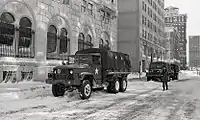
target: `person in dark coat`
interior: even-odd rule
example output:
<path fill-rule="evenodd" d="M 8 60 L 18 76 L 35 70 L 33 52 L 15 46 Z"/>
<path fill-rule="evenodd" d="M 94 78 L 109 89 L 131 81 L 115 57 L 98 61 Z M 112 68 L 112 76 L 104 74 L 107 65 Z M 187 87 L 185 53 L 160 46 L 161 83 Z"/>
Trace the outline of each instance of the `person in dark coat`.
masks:
<path fill-rule="evenodd" d="M 167 70 L 164 66 L 163 70 L 163 74 L 164 72 L 162 80 L 163 87 L 163 91 L 166 90 L 168 90 L 168 85 L 169 79 Z"/>

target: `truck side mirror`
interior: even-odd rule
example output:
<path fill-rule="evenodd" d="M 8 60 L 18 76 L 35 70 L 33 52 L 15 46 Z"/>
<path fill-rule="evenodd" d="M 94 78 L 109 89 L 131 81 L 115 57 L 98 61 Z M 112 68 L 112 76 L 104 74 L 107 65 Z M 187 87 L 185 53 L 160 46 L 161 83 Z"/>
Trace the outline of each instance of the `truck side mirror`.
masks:
<path fill-rule="evenodd" d="M 163 67 L 163 72 L 166 72 L 167 68 L 166 70 L 166 67 Z"/>

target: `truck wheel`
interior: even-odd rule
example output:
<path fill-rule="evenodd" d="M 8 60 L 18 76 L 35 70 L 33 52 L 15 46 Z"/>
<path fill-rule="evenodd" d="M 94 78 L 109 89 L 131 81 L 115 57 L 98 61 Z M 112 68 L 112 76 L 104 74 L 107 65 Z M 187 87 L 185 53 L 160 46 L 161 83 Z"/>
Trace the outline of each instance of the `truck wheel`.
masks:
<path fill-rule="evenodd" d="M 113 93 L 118 93 L 120 88 L 120 84 L 118 78 L 113 78 L 115 79 L 111 82 L 109 84 L 107 88 L 107 91 Z"/>
<path fill-rule="evenodd" d="M 84 80 L 79 90 L 80 92 L 80 98 L 83 99 L 89 99 L 91 95 L 92 91 L 92 89 L 91 84 L 89 80 Z"/>
<path fill-rule="evenodd" d="M 117 78 L 113 81 L 112 90 L 113 93 L 118 93 L 120 88 L 120 84 L 118 78 Z"/>
<path fill-rule="evenodd" d="M 54 96 L 55 97 L 64 96 L 65 92 L 65 86 L 60 84 L 53 84 L 52 87 L 52 92 Z"/>
<path fill-rule="evenodd" d="M 122 79 L 122 81 L 120 83 L 120 90 L 118 91 L 122 92 L 125 92 L 127 88 L 127 80 L 126 79 Z"/>
<path fill-rule="evenodd" d="M 176 80 L 178 80 L 179 79 L 177 74 L 176 76 Z"/>
<path fill-rule="evenodd" d="M 152 79 L 148 77 L 147 76 L 147 81 L 150 81 Z"/>

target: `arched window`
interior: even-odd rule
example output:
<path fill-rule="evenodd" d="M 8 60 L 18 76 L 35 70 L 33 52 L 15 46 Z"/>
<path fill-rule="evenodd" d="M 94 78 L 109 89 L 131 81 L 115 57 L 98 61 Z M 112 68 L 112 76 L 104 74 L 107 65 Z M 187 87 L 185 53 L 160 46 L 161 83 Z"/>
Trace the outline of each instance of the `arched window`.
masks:
<path fill-rule="evenodd" d="M 67 34 L 68 36 L 67 30 L 64 28 L 61 29 L 60 42 L 60 53 L 59 51 L 60 54 L 65 53 L 67 53 L 68 47 L 68 39 Z"/>
<path fill-rule="evenodd" d="M 83 50 L 84 48 L 84 42 L 85 38 L 83 33 L 80 33 L 78 37 L 78 50 Z"/>
<path fill-rule="evenodd" d="M 88 48 L 92 48 L 93 46 L 92 41 L 92 37 L 89 35 L 87 35 L 87 36 L 84 48 L 87 49 Z"/>
<path fill-rule="evenodd" d="M 103 48 L 104 43 L 102 37 L 99 42 L 99 48 Z"/>
<path fill-rule="evenodd" d="M 19 28 L 19 41 L 18 45 L 19 57 L 34 57 L 31 54 L 31 50 L 30 50 L 32 42 L 32 28 L 31 30 L 32 25 L 31 21 L 28 18 L 25 17 L 21 18 L 21 19 L 19 23 L 20 27 Z"/>
<path fill-rule="evenodd" d="M 56 51 L 57 43 L 57 30 L 55 26 L 54 25 L 50 25 L 48 29 L 47 36 L 47 54 L 50 53 L 52 53 Z"/>
<path fill-rule="evenodd" d="M 13 42 L 14 40 L 15 28 L 13 24 L 15 21 L 15 19 L 12 14 L 11 14 L 7 12 L 3 13 L 0 17 L 0 56 L 13 56 L 14 54 L 14 42 Z"/>
<path fill-rule="evenodd" d="M 12 14 L 11 14 L 7 12 L 6 12 L 2 14 L 0 18 L 1 22 L 9 24 L 11 24 L 15 22 L 15 19 Z"/>

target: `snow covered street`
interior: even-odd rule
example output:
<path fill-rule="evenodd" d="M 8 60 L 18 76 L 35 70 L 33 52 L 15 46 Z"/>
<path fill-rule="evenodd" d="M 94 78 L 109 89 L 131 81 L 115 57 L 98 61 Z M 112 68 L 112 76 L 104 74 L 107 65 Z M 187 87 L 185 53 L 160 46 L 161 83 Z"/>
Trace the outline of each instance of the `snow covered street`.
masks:
<path fill-rule="evenodd" d="M 127 91 L 124 93 L 113 94 L 107 93 L 103 91 L 99 91 L 93 92 L 89 100 L 81 100 L 78 95 L 76 91 L 70 93 L 66 93 L 64 97 L 54 98 L 51 91 L 51 86 L 44 83 L 34 82 L 27 82 L 16 84 L 0 84 L 0 120 L 80 120 L 84 119 L 87 120 L 116 120 L 158 120 L 190 120 L 188 119 L 196 120 L 200 120 L 200 93 L 199 95 L 200 78 L 194 73 L 187 72 L 183 72 L 179 75 L 181 80 L 175 81 L 169 83 L 169 91 L 162 91 L 161 84 L 162 83 L 141 81 L 137 80 L 129 82 Z"/>

